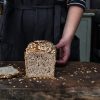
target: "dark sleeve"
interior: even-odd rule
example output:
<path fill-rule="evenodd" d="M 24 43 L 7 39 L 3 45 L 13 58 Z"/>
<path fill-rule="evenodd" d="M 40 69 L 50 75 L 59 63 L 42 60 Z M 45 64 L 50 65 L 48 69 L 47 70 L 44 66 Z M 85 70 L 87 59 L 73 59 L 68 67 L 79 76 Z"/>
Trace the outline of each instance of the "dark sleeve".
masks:
<path fill-rule="evenodd" d="M 74 6 L 75 5 L 80 7 L 84 9 L 86 8 L 86 0 L 67 0 L 67 4 L 69 8 L 69 6 Z"/>

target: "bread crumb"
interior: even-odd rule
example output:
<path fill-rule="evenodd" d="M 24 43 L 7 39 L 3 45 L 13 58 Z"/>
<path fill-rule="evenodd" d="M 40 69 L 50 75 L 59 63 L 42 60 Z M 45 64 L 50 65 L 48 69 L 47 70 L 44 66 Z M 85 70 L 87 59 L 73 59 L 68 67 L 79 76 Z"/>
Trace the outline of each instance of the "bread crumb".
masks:
<path fill-rule="evenodd" d="M 29 86 L 25 85 L 26 88 Z"/>
<path fill-rule="evenodd" d="M 93 71 L 96 73 L 99 71 L 95 70 Z"/>
<path fill-rule="evenodd" d="M 86 71 L 87 74 L 91 73 L 91 71 Z"/>
<path fill-rule="evenodd" d="M 92 84 L 96 83 L 94 82 L 96 81 L 91 81 Z"/>
<path fill-rule="evenodd" d="M 16 86 L 13 86 L 14 89 Z"/>
<path fill-rule="evenodd" d="M 12 82 L 9 82 L 9 84 L 12 84 Z"/>

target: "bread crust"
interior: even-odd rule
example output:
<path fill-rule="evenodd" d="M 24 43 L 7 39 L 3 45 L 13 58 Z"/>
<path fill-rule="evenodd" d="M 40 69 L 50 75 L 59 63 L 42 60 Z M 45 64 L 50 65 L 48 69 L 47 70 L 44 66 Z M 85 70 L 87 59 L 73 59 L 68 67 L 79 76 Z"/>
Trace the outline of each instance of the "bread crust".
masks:
<path fill-rule="evenodd" d="M 7 78 L 11 78 L 19 74 L 19 71 L 15 68 L 12 66 L 3 66 L 5 67 L 0 67 L 0 78 L 4 79 Z"/>
<path fill-rule="evenodd" d="M 54 79 L 55 64 L 56 62 L 56 50 L 55 46 L 51 42 L 43 40 L 38 40 L 40 41 L 36 41 L 29 43 L 29 44 L 26 49 L 25 54 L 25 61 L 26 75 L 27 79 L 28 77 L 30 78 L 34 77 L 39 79 L 43 78 L 44 79 Z"/>
<path fill-rule="evenodd" d="M 30 43 L 29 44 L 26 49 L 25 54 L 25 55 L 32 52 L 41 52 L 39 51 L 43 52 L 52 53 L 56 53 L 56 49 L 54 45 L 52 45 L 54 44 L 50 42 L 45 40 L 38 40 Z"/>

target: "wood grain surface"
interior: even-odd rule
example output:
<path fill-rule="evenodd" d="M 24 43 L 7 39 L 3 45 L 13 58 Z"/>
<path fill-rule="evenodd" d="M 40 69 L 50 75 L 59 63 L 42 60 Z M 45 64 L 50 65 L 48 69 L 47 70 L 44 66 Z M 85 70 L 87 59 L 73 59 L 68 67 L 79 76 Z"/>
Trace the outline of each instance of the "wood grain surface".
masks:
<path fill-rule="evenodd" d="M 92 63 L 82 62 L 84 63 L 76 62 L 70 62 L 65 66 L 56 67 L 55 75 L 55 79 L 35 79 L 37 78 L 31 79 L 33 78 L 27 79 L 25 76 L 25 66 L 23 61 L 8 62 L 10 61 L 7 62 L 0 62 L 0 67 L 5 66 L 9 64 L 13 65 L 16 69 L 17 67 L 20 72 L 21 73 L 17 76 L 10 79 L 0 79 L 0 98 L 3 98 L 1 100 L 100 100 L 100 64 L 98 63 Z"/>

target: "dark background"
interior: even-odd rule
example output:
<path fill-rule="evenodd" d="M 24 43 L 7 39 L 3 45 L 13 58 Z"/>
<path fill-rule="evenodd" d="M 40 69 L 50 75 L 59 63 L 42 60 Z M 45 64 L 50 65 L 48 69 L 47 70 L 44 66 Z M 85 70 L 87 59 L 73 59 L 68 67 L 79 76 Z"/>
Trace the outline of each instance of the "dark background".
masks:
<path fill-rule="evenodd" d="M 100 0 L 87 0 L 87 9 L 94 10 L 95 12 L 95 16 L 93 18 L 92 23 L 92 27 L 91 30 L 92 28 L 91 33 L 92 31 L 91 36 L 92 36 L 91 39 L 91 61 L 96 62 L 100 62 Z M 0 0 L 0 6 L 1 4 L 1 3 L 5 0 Z M 2 13 L 1 11 L 0 14 Z M 2 7 L 1 5 L 0 7 Z"/>
<path fill-rule="evenodd" d="M 100 62 L 100 0 L 91 0 L 90 6 L 90 10 L 91 9 L 95 11 L 95 16 L 93 17 L 92 24 L 92 39 L 91 43 L 92 41 L 91 48 L 91 61 Z"/>

